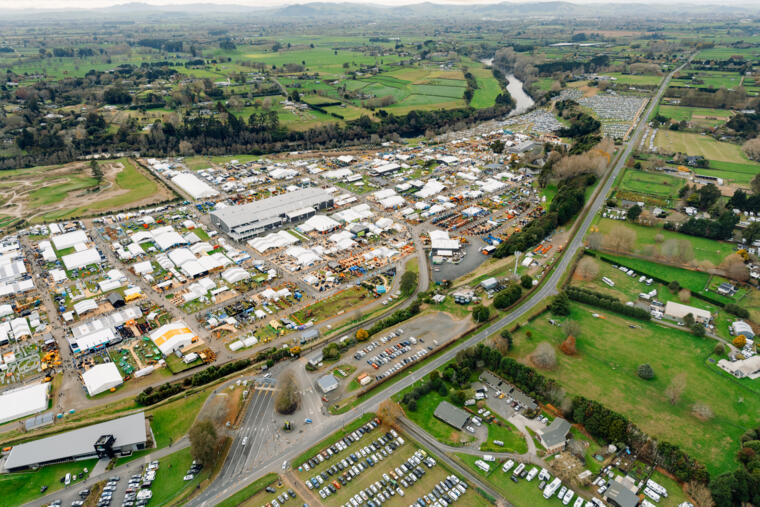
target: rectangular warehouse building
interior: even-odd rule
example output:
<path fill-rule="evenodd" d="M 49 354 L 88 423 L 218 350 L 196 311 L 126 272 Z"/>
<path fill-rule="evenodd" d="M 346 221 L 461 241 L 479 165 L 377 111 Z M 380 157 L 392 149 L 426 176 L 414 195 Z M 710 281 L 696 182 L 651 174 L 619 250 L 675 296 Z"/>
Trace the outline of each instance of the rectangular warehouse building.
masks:
<path fill-rule="evenodd" d="M 316 214 L 318 210 L 324 210 L 333 206 L 333 198 L 330 194 L 319 188 L 305 188 L 247 204 L 217 209 L 210 214 L 211 222 L 235 241 L 244 241 L 267 231 L 288 223 L 304 220 Z"/>
<path fill-rule="evenodd" d="M 147 440 L 147 435 L 144 412 L 139 412 L 128 416 L 92 425 L 17 445 L 12 448 L 5 462 L 5 470 L 12 472 L 35 466 L 97 457 L 101 458 L 112 457 L 118 454 L 126 454 L 144 448 Z"/>

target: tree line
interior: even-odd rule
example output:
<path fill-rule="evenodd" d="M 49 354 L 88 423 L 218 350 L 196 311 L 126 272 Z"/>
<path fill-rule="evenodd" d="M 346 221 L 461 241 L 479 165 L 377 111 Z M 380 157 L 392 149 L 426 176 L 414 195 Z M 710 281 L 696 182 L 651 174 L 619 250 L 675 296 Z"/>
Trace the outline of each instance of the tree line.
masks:
<path fill-rule="evenodd" d="M 186 378 L 181 382 L 170 382 L 163 384 L 155 389 L 151 385 L 136 396 L 136 402 L 140 405 L 147 406 L 152 405 L 169 397 L 179 393 L 190 387 L 195 387 L 203 385 L 250 366 L 252 360 L 248 359 L 244 359 L 238 361 L 230 362 L 220 366 L 213 365 L 206 369 L 198 372 L 191 376 Z"/>

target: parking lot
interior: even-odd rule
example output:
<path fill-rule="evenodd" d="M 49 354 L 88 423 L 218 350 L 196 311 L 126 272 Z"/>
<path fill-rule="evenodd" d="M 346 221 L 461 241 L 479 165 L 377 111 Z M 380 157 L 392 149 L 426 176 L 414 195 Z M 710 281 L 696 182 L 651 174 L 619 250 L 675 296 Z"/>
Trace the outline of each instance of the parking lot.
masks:
<path fill-rule="evenodd" d="M 464 333 L 470 324 L 464 320 L 456 321 L 450 315 L 443 313 L 422 315 L 406 322 L 401 326 L 390 329 L 372 337 L 371 341 L 360 344 L 350 351 L 342 361 L 356 368 L 355 377 L 365 373 L 375 381 L 380 377 L 398 372 L 401 368 L 424 357 L 438 347 L 442 346 L 452 339 Z M 417 342 L 412 344 L 412 338 Z"/>
<path fill-rule="evenodd" d="M 311 491 L 326 505 L 356 506 L 365 504 L 371 507 L 385 504 L 392 505 L 428 504 L 449 505 L 467 494 L 468 485 L 439 465 L 436 459 L 393 430 L 386 431 L 378 425 L 377 420 L 371 420 L 311 457 L 299 468 L 298 476 Z"/>

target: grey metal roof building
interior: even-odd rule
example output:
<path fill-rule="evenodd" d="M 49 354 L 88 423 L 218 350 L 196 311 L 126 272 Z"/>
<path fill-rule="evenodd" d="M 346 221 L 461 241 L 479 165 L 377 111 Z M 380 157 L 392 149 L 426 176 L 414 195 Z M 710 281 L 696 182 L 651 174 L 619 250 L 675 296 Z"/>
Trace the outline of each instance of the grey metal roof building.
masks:
<path fill-rule="evenodd" d="M 317 381 L 317 385 L 324 395 L 325 394 L 334 390 L 338 388 L 338 382 L 334 375 L 330 373 L 321 377 Z"/>
<path fill-rule="evenodd" d="M 303 220 L 316 214 L 317 210 L 326 209 L 333 206 L 333 198 L 330 194 L 319 188 L 310 187 L 271 197 L 247 204 L 223 208 L 213 211 L 210 215 L 211 222 L 237 242 L 246 240 L 287 223 Z"/>
<path fill-rule="evenodd" d="M 609 488 L 605 492 L 605 497 L 608 502 L 614 506 L 619 507 L 636 507 L 639 503 L 639 497 L 618 481 L 611 481 Z"/>
<path fill-rule="evenodd" d="M 467 423 L 470 417 L 469 413 L 446 401 L 442 401 L 436 408 L 434 412 L 435 417 L 457 429 L 463 429 Z"/>
<path fill-rule="evenodd" d="M 49 437 L 17 445 L 12 448 L 5 462 L 5 470 L 14 471 L 37 465 L 43 465 L 85 458 L 113 456 L 118 453 L 126 453 L 144 448 L 147 438 L 144 412 L 142 412 L 109 421 L 88 426 Z"/>
<path fill-rule="evenodd" d="M 562 418 L 556 417 L 552 422 L 541 434 L 541 441 L 545 448 L 550 452 L 554 452 L 563 448 L 565 444 L 568 432 L 570 431 L 571 426 L 569 422 Z"/>

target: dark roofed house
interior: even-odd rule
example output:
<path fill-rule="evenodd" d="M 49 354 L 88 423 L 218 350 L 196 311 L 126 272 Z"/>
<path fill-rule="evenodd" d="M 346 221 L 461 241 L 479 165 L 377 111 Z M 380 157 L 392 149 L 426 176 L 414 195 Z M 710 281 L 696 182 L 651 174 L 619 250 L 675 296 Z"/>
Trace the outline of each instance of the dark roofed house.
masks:
<path fill-rule="evenodd" d="M 122 295 L 117 292 L 111 292 L 107 297 L 108 302 L 115 308 L 120 308 L 125 305 L 125 301 Z"/>
<path fill-rule="evenodd" d="M 546 428 L 545 428 L 541 434 L 541 442 L 550 454 L 556 452 L 563 450 L 566 442 L 567 435 L 571 427 L 570 423 L 564 419 L 558 417 Z"/>
<path fill-rule="evenodd" d="M 459 430 L 463 430 L 470 418 L 469 413 L 446 401 L 442 401 L 436 408 L 433 415 L 440 420 Z"/>
<path fill-rule="evenodd" d="M 609 488 L 605 492 L 605 499 L 612 505 L 618 507 L 636 507 L 639 503 L 639 497 L 623 484 L 617 481 L 611 481 Z"/>

